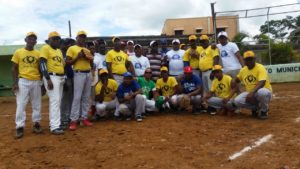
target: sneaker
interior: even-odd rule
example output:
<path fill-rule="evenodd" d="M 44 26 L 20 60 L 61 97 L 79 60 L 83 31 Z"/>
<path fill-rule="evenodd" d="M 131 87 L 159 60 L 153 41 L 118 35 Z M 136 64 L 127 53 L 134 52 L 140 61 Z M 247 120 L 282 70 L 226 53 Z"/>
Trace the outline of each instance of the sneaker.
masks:
<path fill-rule="evenodd" d="M 99 114 L 95 114 L 95 121 L 102 121 L 106 120 L 106 117 L 104 116 L 100 116 Z"/>
<path fill-rule="evenodd" d="M 138 122 L 142 122 L 143 120 L 142 116 L 141 115 L 137 115 L 136 118 L 137 123 Z"/>
<path fill-rule="evenodd" d="M 69 129 L 72 130 L 76 130 L 77 128 L 77 122 L 76 121 L 72 121 L 70 124 Z"/>
<path fill-rule="evenodd" d="M 257 110 L 252 110 L 252 114 L 250 115 L 254 118 L 257 118 L 258 117 L 258 113 Z"/>
<path fill-rule="evenodd" d="M 54 135 L 59 135 L 64 134 L 64 133 L 63 129 L 59 128 L 53 130 L 50 132 Z"/>
<path fill-rule="evenodd" d="M 126 121 L 130 121 L 131 119 L 131 115 L 126 115 L 125 118 Z"/>
<path fill-rule="evenodd" d="M 268 118 L 268 112 L 266 111 L 267 112 L 261 111 L 260 114 L 259 119 L 264 120 Z"/>
<path fill-rule="evenodd" d="M 92 126 L 93 125 L 88 119 L 84 119 L 83 121 L 82 119 L 82 124 L 85 126 Z"/>
<path fill-rule="evenodd" d="M 33 133 L 38 134 L 42 133 L 42 129 L 39 123 L 37 121 L 33 126 Z"/>
<path fill-rule="evenodd" d="M 209 106 L 207 109 L 211 116 L 212 115 L 216 115 L 217 113 L 215 108 Z"/>
<path fill-rule="evenodd" d="M 67 122 L 62 122 L 60 126 L 60 128 L 64 129 L 64 130 L 68 128 L 69 127 L 69 123 Z"/>
<path fill-rule="evenodd" d="M 24 135 L 24 128 L 22 127 L 18 128 L 16 130 L 16 138 L 18 139 L 23 137 Z"/>

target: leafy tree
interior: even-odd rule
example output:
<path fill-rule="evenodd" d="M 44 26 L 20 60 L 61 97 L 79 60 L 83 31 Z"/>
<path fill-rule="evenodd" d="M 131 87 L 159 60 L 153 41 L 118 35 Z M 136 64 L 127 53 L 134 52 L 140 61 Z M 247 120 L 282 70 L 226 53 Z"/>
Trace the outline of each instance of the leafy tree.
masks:
<path fill-rule="evenodd" d="M 248 33 L 244 32 L 240 32 L 238 33 L 233 37 L 232 41 L 236 43 L 239 48 L 241 53 L 242 53 L 247 50 L 246 46 L 243 42 L 244 39 L 248 37 L 249 37 Z"/>

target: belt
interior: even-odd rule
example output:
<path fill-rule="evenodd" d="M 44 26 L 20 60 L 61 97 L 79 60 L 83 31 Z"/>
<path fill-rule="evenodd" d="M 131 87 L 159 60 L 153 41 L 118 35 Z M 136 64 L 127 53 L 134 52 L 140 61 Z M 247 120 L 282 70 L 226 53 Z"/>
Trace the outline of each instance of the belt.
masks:
<path fill-rule="evenodd" d="M 50 74 L 48 75 L 60 76 L 64 76 L 66 74 L 60 74 L 51 72 L 47 74 Z"/>
<path fill-rule="evenodd" d="M 86 71 L 78 70 L 74 70 L 75 73 L 90 73 L 90 70 L 84 70 Z"/>

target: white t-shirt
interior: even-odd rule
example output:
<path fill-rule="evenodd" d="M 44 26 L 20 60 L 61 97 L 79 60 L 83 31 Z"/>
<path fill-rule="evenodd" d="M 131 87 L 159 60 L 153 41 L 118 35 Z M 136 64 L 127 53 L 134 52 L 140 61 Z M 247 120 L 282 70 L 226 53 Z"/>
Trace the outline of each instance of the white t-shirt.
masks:
<path fill-rule="evenodd" d="M 174 51 L 173 49 L 169 51 L 166 54 L 167 58 L 169 62 L 169 74 L 173 76 L 177 76 L 183 73 L 184 64 L 183 62 L 183 58 L 185 51 L 180 49 L 176 51 Z"/>
<path fill-rule="evenodd" d="M 94 59 L 93 62 L 95 67 L 94 78 L 93 76 L 92 86 L 94 86 L 98 81 L 98 70 L 103 69 L 107 69 L 106 64 L 105 58 L 106 56 L 99 53 L 95 53 L 94 55 Z"/>
<path fill-rule="evenodd" d="M 235 55 L 235 53 L 239 51 L 239 50 L 238 46 L 235 43 L 229 42 L 224 46 L 220 45 L 222 44 L 217 44 L 218 49 L 219 47 L 220 52 L 220 56 L 222 61 L 223 67 L 223 69 L 224 73 L 225 73 L 231 70 L 236 70 L 241 69 L 241 65 L 238 59 Z"/>
<path fill-rule="evenodd" d="M 134 50 L 133 52 L 131 52 L 127 51 L 127 55 L 130 56 L 134 56 L 135 54 Z"/>
<path fill-rule="evenodd" d="M 146 69 L 146 68 L 150 68 L 150 63 L 147 57 L 143 56 L 138 57 L 135 55 L 131 56 L 130 55 L 128 60 L 132 62 L 133 66 L 134 67 L 136 76 L 143 76 Z"/>

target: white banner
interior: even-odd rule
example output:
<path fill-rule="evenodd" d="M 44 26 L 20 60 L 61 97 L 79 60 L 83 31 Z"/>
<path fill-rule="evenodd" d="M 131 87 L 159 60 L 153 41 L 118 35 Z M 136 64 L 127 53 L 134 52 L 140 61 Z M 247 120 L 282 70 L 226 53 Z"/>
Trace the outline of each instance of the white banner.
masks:
<path fill-rule="evenodd" d="M 300 80 L 300 63 L 294 63 L 290 64 L 286 64 L 272 65 L 265 66 L 266 68 L 272 83 L 285 82 L 299 82 Z"/>

